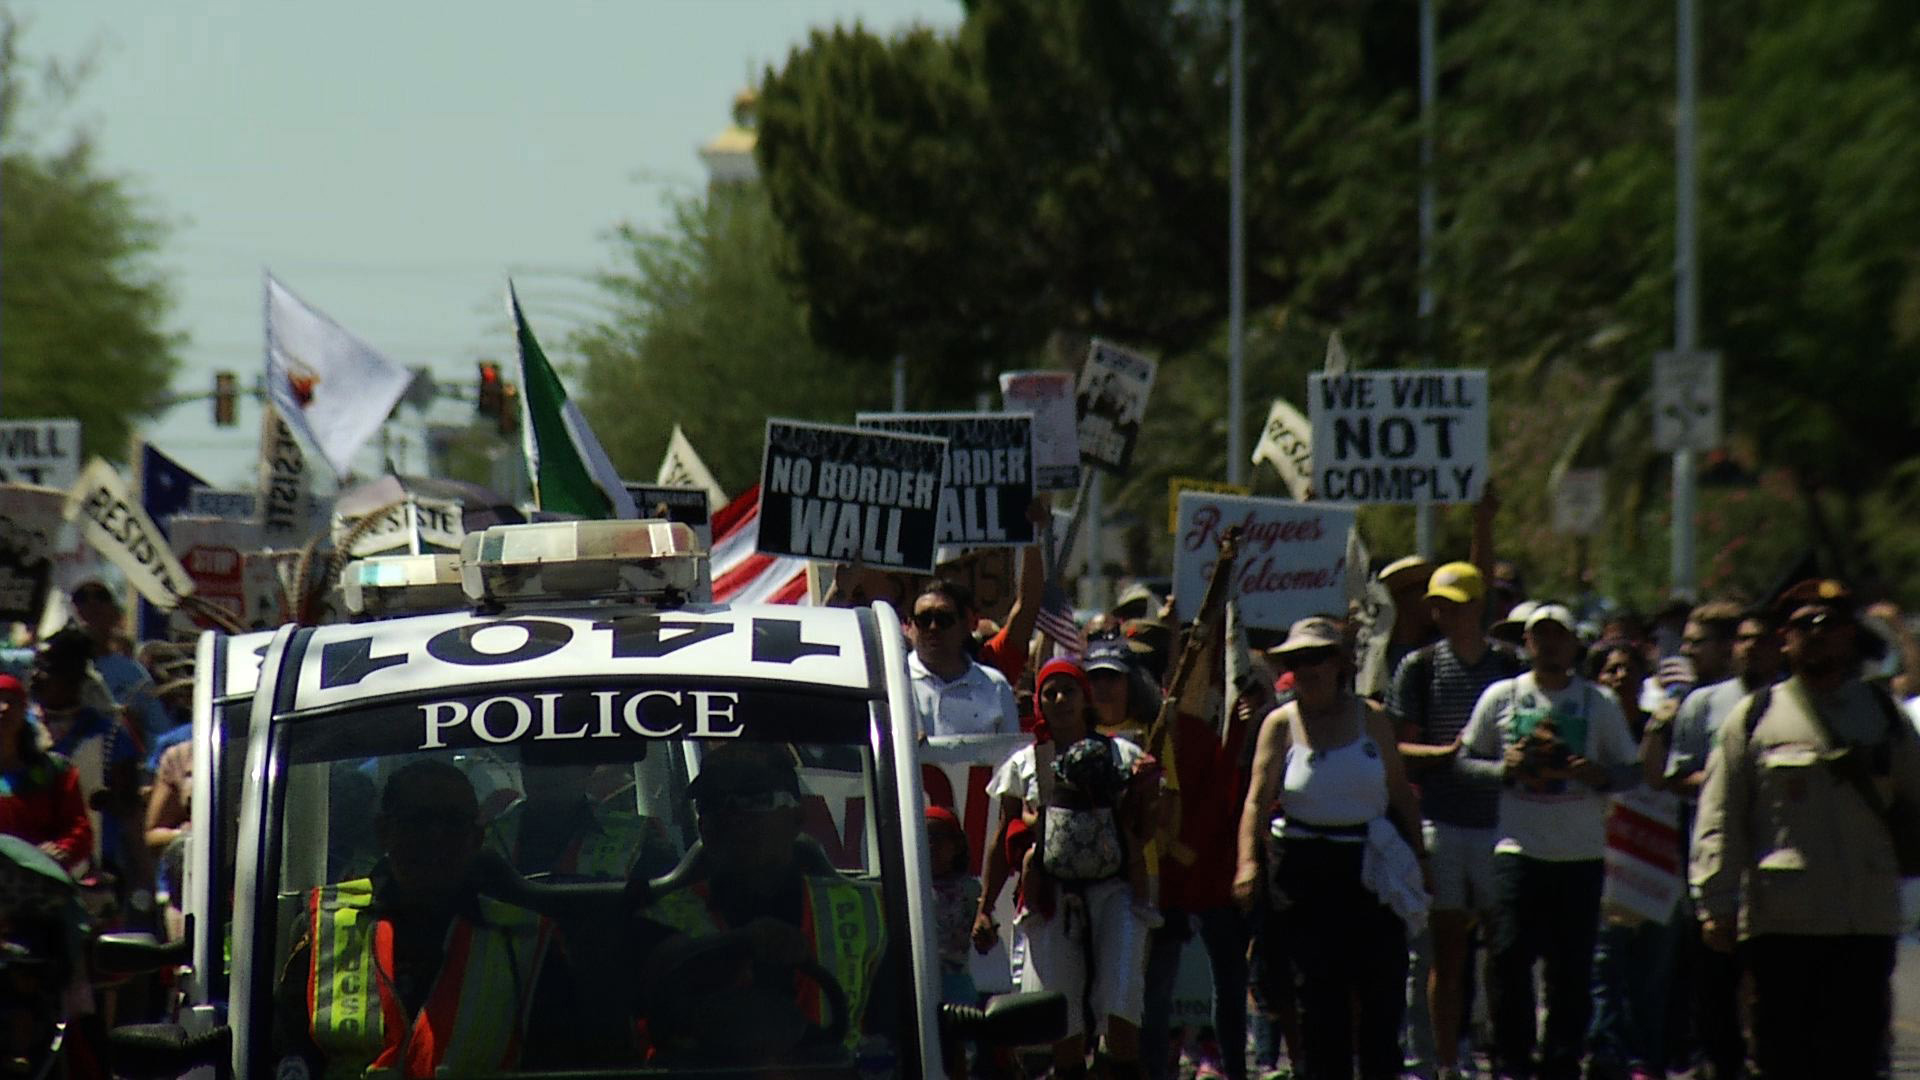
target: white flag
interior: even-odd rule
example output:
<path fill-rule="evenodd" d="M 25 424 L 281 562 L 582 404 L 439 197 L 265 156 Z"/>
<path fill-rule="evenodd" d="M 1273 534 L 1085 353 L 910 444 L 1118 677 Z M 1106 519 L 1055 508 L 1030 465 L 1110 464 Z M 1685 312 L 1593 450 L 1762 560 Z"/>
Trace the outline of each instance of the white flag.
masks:
<path fill-rule="evenodd" d="M 1312 476 L 1311 436 L 1312 430 L 1309 420 L 1285 399 L 1276 399 L 1273 403 L 1259 441 L 1252 455 L 1253 464 L 1266 460 L 1275 468 L 1296 500 L 1305 501 L 1310 497 Z"/>
<path fill-rule="evenodd" d="M 194 591 L 194 584 L 170 548 L 167 540 L 131 494 L 113 466 L 100 457 L 91 461 L 67 496 L 63 514 L 68 520 L 81 522 L 83 537 L 125 574 L 130 585 L 156 607 L 169 611 Z"/>
<path fill-rule="evenodd" d="M 1351 367 L 1350 360 L 1338 331 L 1330 332 L 1323 365 L 1323 373 L 1330 376 L 1345 375 Z"/>
<path fill-rule="evenodd" d="M 702 488 L 708 492 L 713 507 L 723 507 L 729 504 L 728 497 L 684 434 L 682 428 L 675 424 L 655 482 L 659 486 Z"/>
<path fill-rule="evenodd" d="M 407 389 L 413 375 L 295 296 L 269 274 L 266 278 L 266 384 L 270 398 L 288 424 L 319 450 L 337 474 L 346 473 L 355 454 L 380 427 Z"/>

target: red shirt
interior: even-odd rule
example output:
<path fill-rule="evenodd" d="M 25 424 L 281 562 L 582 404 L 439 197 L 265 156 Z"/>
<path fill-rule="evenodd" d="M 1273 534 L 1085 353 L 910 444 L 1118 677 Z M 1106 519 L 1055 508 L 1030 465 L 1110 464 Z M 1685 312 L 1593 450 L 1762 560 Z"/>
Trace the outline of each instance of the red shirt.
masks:
<path fill-rule="evenodd" d="M 1008 627 L 1002 627 L 996 634 L 982 642 L 978 650 L 978 663 L 996 668 L 1006 677 L 1009 683 L 1017 685 L 1026 667 L 1028 656 L 1024 643 L 1010 643 Z"/>
<path fill-rule="evenodd" d="M 1160 904 L 1163 908 L 1195 912 L 1233 905 L 1232 884 L 1237 867 L 1240 814 L 1249 782 L 1240 762 L 1249 724 L 1234 724 L 1232 737 L 1223 743 L 1209 723 L 1194 716 L 1179 715 L 1174 732 L 1174 762 L 1180 786 L 1181 812 L 1179 838 L 1197 856 L 1192 864 L 1182 864 L 1168 854 L 1160 858 Z"/>
<path fill-rule="evenodd" d="M 23 770 L 0 775 L 0 833 L 16 836 L 36 845 L 52 842 L 57 848 L 56 858 L 70 870 L 93 854 L 93 829 L 81 792 L 77 770 L 64 759 L 53 755 Z"/>

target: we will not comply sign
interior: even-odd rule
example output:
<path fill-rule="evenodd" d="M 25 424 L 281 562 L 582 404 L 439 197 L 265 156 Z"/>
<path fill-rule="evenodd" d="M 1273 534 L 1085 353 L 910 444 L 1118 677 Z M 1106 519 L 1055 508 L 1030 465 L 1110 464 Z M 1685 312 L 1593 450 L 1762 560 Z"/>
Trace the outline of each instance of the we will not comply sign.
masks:
<path fill-rule="evenodd" d="M 1311 425 L 1314 498 L 1357 503 L 1457 503 L 1478 501 L 1486 480 L 1488 448 L 1488 401 L 1486 372 L 1462 370 L 1356 371 L 1342 375 L 1309 375 L 1309 408 Z"/>

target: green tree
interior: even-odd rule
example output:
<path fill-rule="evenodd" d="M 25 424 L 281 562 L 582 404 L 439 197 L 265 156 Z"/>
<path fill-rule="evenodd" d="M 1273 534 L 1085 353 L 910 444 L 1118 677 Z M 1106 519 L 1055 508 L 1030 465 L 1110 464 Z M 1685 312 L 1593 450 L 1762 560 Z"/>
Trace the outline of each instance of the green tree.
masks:
<path fill-rule="evenodd" d="M 28 57 L 22 52 L 20 24 L 0 9 L 0 414 L 11 417 L 72 416 L 82 421 L 84 452 L 124 459 L 135 420 L 155 414 L 165 404 L 181 338 L 163 328 L 172 304 L 165 280 L 151 260 L 166 235 L 164 223 L 138 198 L 127 179 L 102 172 L 89 134 L 63 130 L 58 116 L 84 73 L 79 69 Z"/>
<path fill-rule="evenodd" d="M 730 493 L 757 482 L 768 416 L 850 423 L 855 410 L 885 408 L 891 399 L 888 381 L 815 343 L 807 333 L 804 312 L 777 271 L 784 240 L 761 189 L 755 184 L 715 185 L 705 196 L 674 201 L 670 225 L 655 231 L 622 224 L 614 233 L 620 267 L 602 275 L 599 283 L 617 313 L 610 322 L 575 334 L 570 344 L 585 358 L 581 405 L 612 460 L 630 479 L 652 480 L 676 422 Z"/>

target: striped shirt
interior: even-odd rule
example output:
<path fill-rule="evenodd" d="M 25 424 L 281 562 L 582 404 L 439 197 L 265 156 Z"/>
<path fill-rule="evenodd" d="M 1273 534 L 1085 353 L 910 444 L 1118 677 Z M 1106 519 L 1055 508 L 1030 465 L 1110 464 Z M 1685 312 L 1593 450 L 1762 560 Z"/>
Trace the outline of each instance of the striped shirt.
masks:
<path fill-rule="evenodd" d="M 1415 743 L 1442 745 L 1452 742 L 1465 728 L 1485 687 L 1499 680 L 1514 677 L 1527 668 L 1518 655 L 1504 645 L 1490 642 L 1477 664 L 1464 665 L 1448 640 L 1410 653 L 1395 669 L 1386 705 L 1390 716 L 1401 730 L 1413 729 Z M 1480 829 L 1495 827 L 1498 819 L 1499 786 L 1441 767 L 1418 776 L 1423 817 L 1435 822 Z"/>

